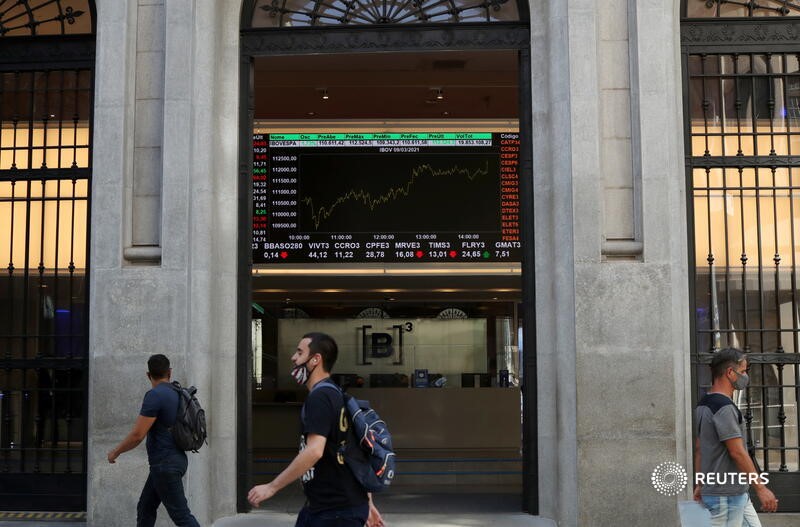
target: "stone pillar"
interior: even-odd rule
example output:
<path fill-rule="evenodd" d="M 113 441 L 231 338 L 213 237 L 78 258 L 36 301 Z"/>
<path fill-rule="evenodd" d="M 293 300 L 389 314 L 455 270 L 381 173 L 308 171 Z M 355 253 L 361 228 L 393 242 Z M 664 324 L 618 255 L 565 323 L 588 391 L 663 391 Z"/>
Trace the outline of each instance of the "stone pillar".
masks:
<path fill-rule="evenodd" d="M 535 269 L 536 293 L 536 343 L 538 394 L 539 504 L 540 515 L 557 521 L 560 526 L 576 526 L 579 504 L 577 489 L 577 454 L 575 420 L 576 402 L 575 379 L 575 311 L 573 229 L 572 133 L 570 87 L 570 48 L 568 38 L 568 3 L 537 0 L 530 3 L 531 19 L 531 57 L 532 91 Z"/>
<path fill-rule="evenodd" d="M 191 508 L 202 526 L 235 512 L 236 468 L 236 404 L 235 347 L 236 305 L 238 41 L 240 2 L 149 1 L 129 2 L 98 0 L 94 157 L 92 196 L 90 284 L 90 369 L 89 410 L 88 525 L 105 527 L 126 526 L 134 523 L 136 500 L 148 473 L 144 445 L 121 456 L 114 466 L 107 463 L 105 454 L 131 430 L 149 383 L 145 375 L 147 357 L 156 352 L 170 356 L 175 379 L 196 385 L 208 416 L 209 445 L 191 456 L 186 488 Z M 166 517 L 158 525 L 171 525 Z"/>
<path fill-rule="evenodd" d="M 689 321 L 685 184 L 683 164 L 678 2 L 570 1 L 569 20 L 570 69 L 571 73 L 573 218 L 575 234 L 576 426 L 578 470 L 578 525 L 643 525 L 658 517 L 661 523 L 677 523 L 676 498 L 659 495 L 650 484 L 650 476 L 657 463 L 676 460 L 690 470 L 687 437 Z"/>

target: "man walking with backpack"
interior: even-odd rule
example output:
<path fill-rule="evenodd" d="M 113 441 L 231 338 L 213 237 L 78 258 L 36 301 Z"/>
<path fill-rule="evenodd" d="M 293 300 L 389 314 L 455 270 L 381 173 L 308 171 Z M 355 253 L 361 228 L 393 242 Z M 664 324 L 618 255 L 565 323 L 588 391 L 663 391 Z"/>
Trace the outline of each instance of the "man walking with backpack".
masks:
<path fill-rule="evenodd" d="M 185 495 L 182 479 L 187 469 L 188 461 L 186 453 L 177 446 L 170 429 L 175 423 L 179 405 L 179 393 L 170 381 L 172 372 L 168 358 L 161 353 L 149 357 L 147 375 L 153 388 L 145 394 L 140 413 L 130 433 L 107 456 L 109 463 L 115 463 L 118 456 L 138 446 L 145 437 L 150 471 L 137 505 L 137 527 L 151 527 L 155 525 L 158 506 L 163 503 L 172 521 L 178 526 L 199 527 L 199 523 L 191 513 Z"/>
<path fill-rule="evenodd" d="M 331 337 L 323 333 L 308 333 L 302 337 L 291 359 L 294 366 L 291 374 L 298 384 L 306 386 L 310 392 L 301 412 L 302 430 L 300 451 L 288 467 L 269 483 L 253 487 L 248 494 L 248 501 L 256 508 L 263 501 L 268 500 L 280 490 L 297 479 L 301 479 L 307 500 L 306 504 L 299 513 L 295 527 L 362 527 L 366 524 L 370 527 L 383 527 L 383 522 L 368 493 L 345 464 L 337 459 L 337 446 L 346 440 L 347 427 L 342 394 L 335 386 L 331 389 L 320 389 L 324 383 L 333 383 L 329 376 L 338 355 L 338 347 Z"/>

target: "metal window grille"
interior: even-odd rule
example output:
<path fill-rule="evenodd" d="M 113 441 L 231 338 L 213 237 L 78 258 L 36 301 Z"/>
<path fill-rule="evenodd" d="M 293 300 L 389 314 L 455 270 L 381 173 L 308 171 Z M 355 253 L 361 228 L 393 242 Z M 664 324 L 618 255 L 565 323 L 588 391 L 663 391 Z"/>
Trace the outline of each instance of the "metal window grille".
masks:
<path fill-rule="evenodd" d="M 518 6 L 516 0 L 298 0 L 256 0 L 249 26 L 255 28 L 268 28 L 343 25 L 388 25 L 411 24 L 453 24 L 471 22 L 517 22 L 521 20 Z"/>
<path fill-rule="evenodd" d="M 92 71 L 91 67 L 68 69 L 40 69 L 25 71 L 0 71 L 0 262 L 5 270 L 0 277 L 0 510 L 85 510 L 87 425 L 86 390 L 88 380 L 87 253 L 91 150 Z"/>
<path fill-rule="evenodd" d="M 691 196 L 689 205 L 693 246 L 694 338 L 692 359 L 698 399 L 712 382 L 706 365 L 717 350 L 733 346 L 747 351 L 751 374 L 751 386 L 740 394 L 738 402 L 746 421 L 748 438 L 764 471 L 797 474 L 800 470 L 798 428 L 800 417 L 800 296 L 797 274 L 800 263 L 800 52 L 723 52 L 713 53 L 689 53 L 684 56 L 684 73 L 687 116 L 687 177 Z"/>
<path fill-rule="evenodd" d="M 756 1 L 746 0 L 685 0 L 684 16 L 688 18 L 740 18 L 800 16 L 800 2 L 793 0 L 760 0 Z"/>
<path fill-rule="evenodd" d="M 86 34 L 94 32 L 92 12 L 94 8 L 88 0 L 0 0 L 0 37 L 17 36 Z"/>

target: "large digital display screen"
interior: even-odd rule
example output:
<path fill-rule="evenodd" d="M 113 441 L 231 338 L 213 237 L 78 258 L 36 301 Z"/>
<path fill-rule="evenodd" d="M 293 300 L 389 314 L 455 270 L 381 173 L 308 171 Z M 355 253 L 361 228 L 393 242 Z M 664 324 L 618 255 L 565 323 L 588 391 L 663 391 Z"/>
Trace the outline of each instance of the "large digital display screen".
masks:
<path fill-rule="evenodd" d="M 520 262 L 521 255 L 519 168 L 519 133 L 502 132 L 466 132 L 426 133 L 327 133 L 253 134 L 253 263 L 479 262 Z"/>

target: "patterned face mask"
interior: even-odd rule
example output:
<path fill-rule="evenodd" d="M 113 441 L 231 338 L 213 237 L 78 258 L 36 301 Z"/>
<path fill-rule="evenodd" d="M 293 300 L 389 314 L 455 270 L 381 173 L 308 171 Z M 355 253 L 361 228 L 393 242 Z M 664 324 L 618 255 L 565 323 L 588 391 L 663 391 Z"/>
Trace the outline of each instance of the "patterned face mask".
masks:
<path fill-rule="evenodd" d="M 306 361 L 306 362 L 296 366 L 291 370 L 291 375 L 299 385 L 305 385 L 311 373 L 308 368 L 307 365 L 310 359 Z"/>

